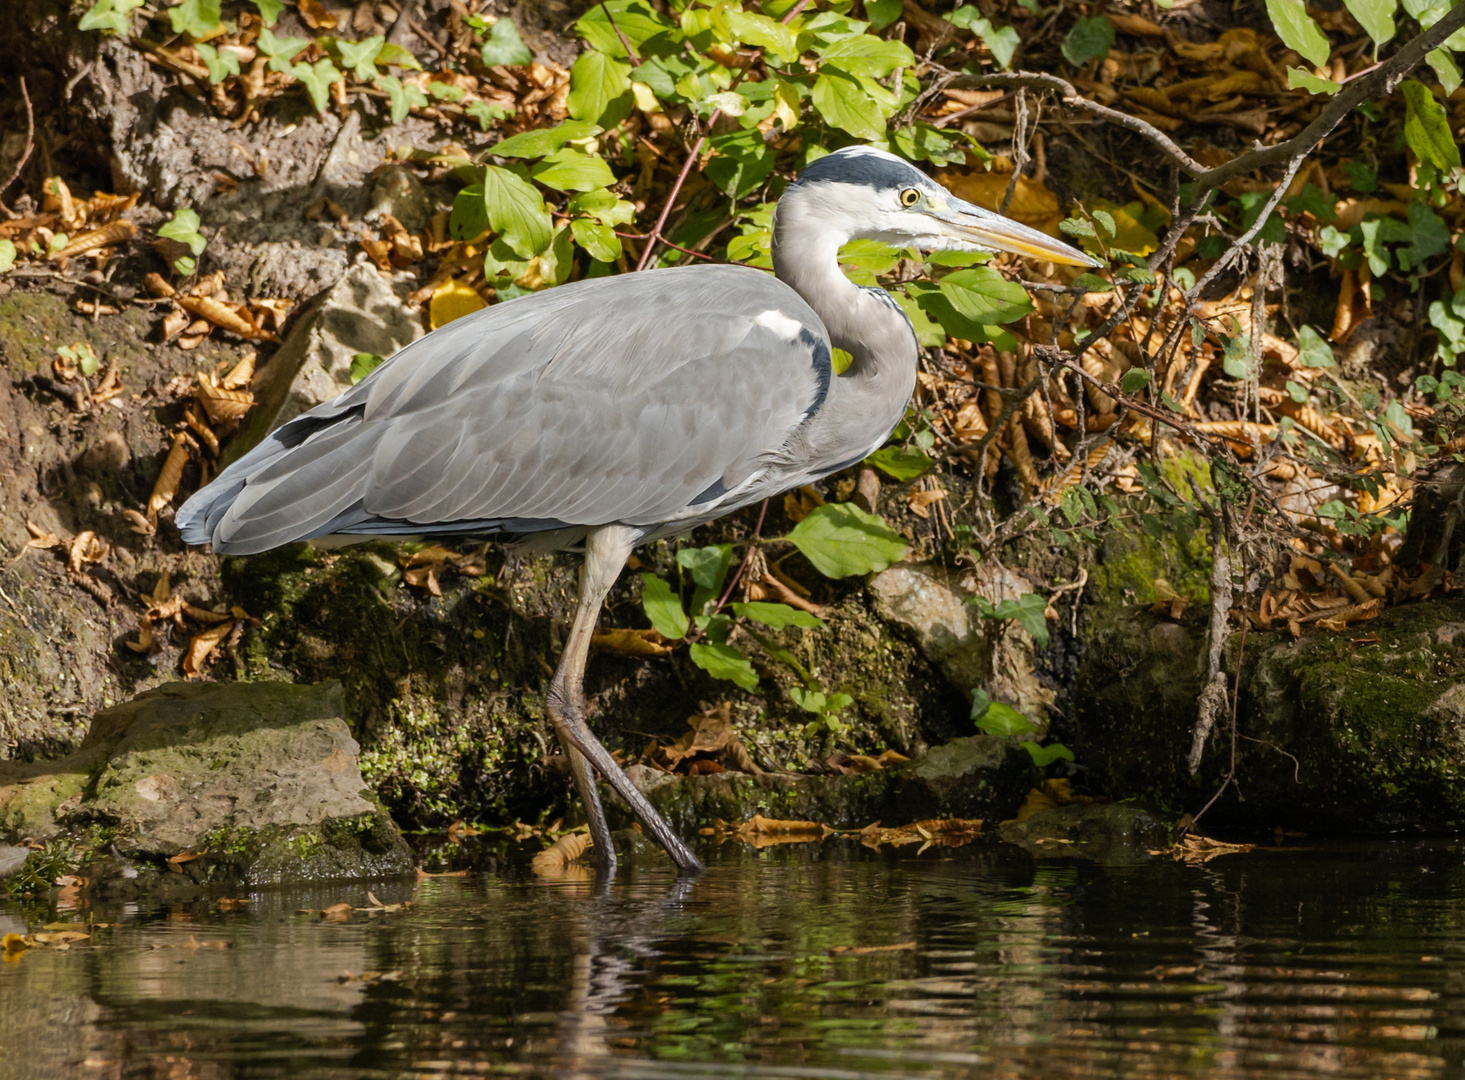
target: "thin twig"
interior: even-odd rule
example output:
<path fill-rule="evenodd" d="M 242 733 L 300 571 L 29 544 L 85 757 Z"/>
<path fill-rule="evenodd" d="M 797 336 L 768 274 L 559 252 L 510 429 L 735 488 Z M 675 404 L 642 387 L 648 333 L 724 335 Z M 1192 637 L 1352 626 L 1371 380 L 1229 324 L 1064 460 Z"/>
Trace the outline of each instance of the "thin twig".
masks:
<path fill-rule="evenodd" d="M 605 1 L 601 0 L 601 6 L 611 26 L 622 46 L 626 50 L 629 61 L 633 67 L 639 67 L 642 61 L 627 37 L 619 27 Z"/>
<path fill-rule="evenodd" d="M 4 192 L 19 178 L 33 151 L 34 145 L 35 124 L 32 103 L 28 93 L 25 77 L 21 76 L 19 81 L 27 115 L 27 136 L 21 157 L 7 180 L 0 187 L 0 212 L 8 219 L 13 220 L 20 216 L 8 208 L 3 201 Z"/>

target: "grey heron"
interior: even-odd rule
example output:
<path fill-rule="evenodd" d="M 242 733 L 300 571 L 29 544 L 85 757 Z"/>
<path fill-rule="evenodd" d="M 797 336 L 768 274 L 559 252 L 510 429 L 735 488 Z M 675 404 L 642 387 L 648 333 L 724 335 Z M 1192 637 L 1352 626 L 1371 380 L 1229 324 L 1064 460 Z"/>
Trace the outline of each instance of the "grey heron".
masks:
<path fill-rule="evenodd" d="M 1093 266 L 1093 259 L 1062 242 L 955 197 L 916 167 L 882 150 L 851 146 L 809 163 L 776 204 L 772 242 L 774 274 L 737 265 L 699 265 L 585 280 L 497 304 L 457 320 L 404 348 L 345 393 L 282 425 L 187 501 L 175 517 L 185 541 L 228 554 L 251 554 L 301 540 L 348 542 L 384 537 L 493 536 L 540 551 L 584 548 L 577 610 L 547 694 L 547 707 L 590 821 L 596 865 L 611 872 L 616 859 L 593 773 L 602 775 L 684 873 L 701 865 L 586 725 L 583 681 L 589 645 L 604 599 L 636 545 L 666 537 L 856 464 L 880 446 L 902 419 L 915 385 L 919 347 L 909 318 L 885 291 L 854 285 L 839 268 L 839 248 L 856 237 L 925 250 L 1007 251 L 1063 264 Z M 852 357 L 845 371 L 834 372 L 835 347 Z"/>

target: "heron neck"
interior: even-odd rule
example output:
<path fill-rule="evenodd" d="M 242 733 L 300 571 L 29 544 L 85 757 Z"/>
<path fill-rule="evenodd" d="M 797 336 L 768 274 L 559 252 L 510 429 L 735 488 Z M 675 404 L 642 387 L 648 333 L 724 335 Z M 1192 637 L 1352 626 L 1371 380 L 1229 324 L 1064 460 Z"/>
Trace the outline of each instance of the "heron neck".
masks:
<path fill-rule="evenodd" d="M 850 353 L 853 361 L 846 375 L 869 376 L 893 367 L 913 377 L 917 351 L 907 318 L 892 304 L 851 282 L 840 269 L 837 255 L 841 247 L 852 238 L 836 210 L 801 198 L 804 193 L 797 186 L 784 196 L 776 208 L 773 225 L 772 257 L 776 276 L 800 295 L 821 318 L 834 346 Z"/>

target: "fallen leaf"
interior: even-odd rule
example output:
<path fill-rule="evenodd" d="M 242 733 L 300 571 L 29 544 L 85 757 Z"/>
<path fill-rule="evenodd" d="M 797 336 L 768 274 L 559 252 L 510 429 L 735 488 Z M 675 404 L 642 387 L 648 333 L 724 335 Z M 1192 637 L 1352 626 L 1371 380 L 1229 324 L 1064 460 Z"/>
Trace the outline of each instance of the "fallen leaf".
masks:
<path fill-rule="evenodd" d="M 148 515 L 149 519 L 155 519 L 158 512 L 171 503 L 177 492 L 188 457 L 187 439 L 181 432 L 175 435 L 172 445 L 153 488 L 149 501 Z"/>
<path fill-rule="evenodd" d="M 216 647 L 227 637 L 236 623 L 232 619 L 227 622 L 221 623 L 206 630 L 191 639 L 183 664 L 184 673 L 189 678 L 199 678 L 204 665 Z"/>
<path fill-rule="evenodd" d="M 590 644 L 598 651 L 624 656 L 662 656 L 671 654 L 674 650 L 656 630 L 649 629 L 614 629 L 593 633 Z"/>
<path fill-rule="evenodd" d="M 444 281 L 434 289 L 429 304 L 429 319 L 431 328 L 436 329 L 450 322 L 486 307 L 486 303 L 476 290 L 457 279 L 450 278 Z M 420 246 L 417 255 L 421 258 Z"/>
<path fill-rule="evenodd" d="M 592 845 L 591 836 L 586 832 L 574 832 L 563 835 L 548 847 L 534 856 L 531 866 L 537 876 L 553 878 L 564 876 L 570 865 L 580 859 Z"/>

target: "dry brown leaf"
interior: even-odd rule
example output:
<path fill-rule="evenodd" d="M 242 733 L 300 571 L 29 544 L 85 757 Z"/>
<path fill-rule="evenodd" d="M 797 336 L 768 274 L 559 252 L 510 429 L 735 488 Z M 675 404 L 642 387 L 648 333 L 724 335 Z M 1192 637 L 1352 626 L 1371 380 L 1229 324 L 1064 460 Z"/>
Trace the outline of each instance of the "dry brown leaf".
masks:
<path fill-rule="evenodd" d="M 140 654 L 147 654 L 154 648 L 154 640 L 151 621 L 144 617 L 140 622 L 137 641 L 127 640 L 123 643 L 131 650 Z"/>
<path fill-rule="evenodd" d="M 104 560 L 110 548 L 106 540 L 96 536 L 94 532 L 88 530 L 80 533 L 74 538 L 69 548 L 68 559 L 68 568 L 74 573 L 81 573 L 86 564 Z"/>
<path fill-rule="evenodd" d="M 191 679 L 200 677 L 202 669 L 217 646 L 227 637 L 236 623 L 232 619 L 226 622 L 220 623 L 191 638 L 183 663 L 183 669 L 186 676 Z"/>
<path fill-rule="evenodd" d="M 155 520 L 158 512 L 171 503 L 177 492 L 188 457 L 188 448 L 186 438 L 181 432 L 175 436 L 149 499 L 148 516 L 150 520 Z"/>
<path fill-rule="evenodd" d="M 199 375 L 196 388 L 197 397 L 210 421 L 216 423 L 238 419 L 246 414 L 255 402 L 253 392 L 241 389 L 229 389 L 217 384 L 209 373 Z"/>
<path fill-rule="evenodd" d="M 547 848 L 534 856 L 531 866 L 535 874 L 542 877 L 556 878 L 565 876 L 571 865 L 581 858 L 593 844 L 588 832 L 574 832 L 563 835 Z"/>
<path fill-rule="evenodd" d="M 220 384 L 223 389 L 231 391 L 245 389 L 253 379 L 256 362 L 256 354 L 255 350 L 248 350 L 223 378 Z"/>
<path fill-rule="evenodd" d="M 56 534 L 43 529 L 27 519 L 26 526 L 31 535 L 31 539 L 27 542 L 26 547 L 42 550 L 53 548 L 61 545 L 61 540 Z"/>
<path fill-rule="evenodd" d="M 175 300 L 181 307 L 213 324 L 249 340 L 276 340 L 276 335 L 261 329 L 232 306 L 208 296 L 178 296 Z"/>
<path fill-rule="evenodd" d="M 72 237 L 64 247 L 48 254 L 48 259 L 55 261 L 71 258 L 103 247 L 133 239 L 138 235 L 138 227 L 129 221 L 118 220 L 98 229 L 83 232 Z"/>
<path fill-rule="evenodd" d="M 1189 833 L 1169 851 L 1176 860 L 1192 864 L 1202 864 L 1224 855 L 1249 852 L 1255 849 L 1255 844 L 1231 844 L 1195 834 Z"/>
<path fill-rule="evenodd" d="M 674 650 L 655 629 L 612 629 L 592 634 L 591 644 L 596 650 L 622 656 L 662 656 L 671 654 Z"/>

